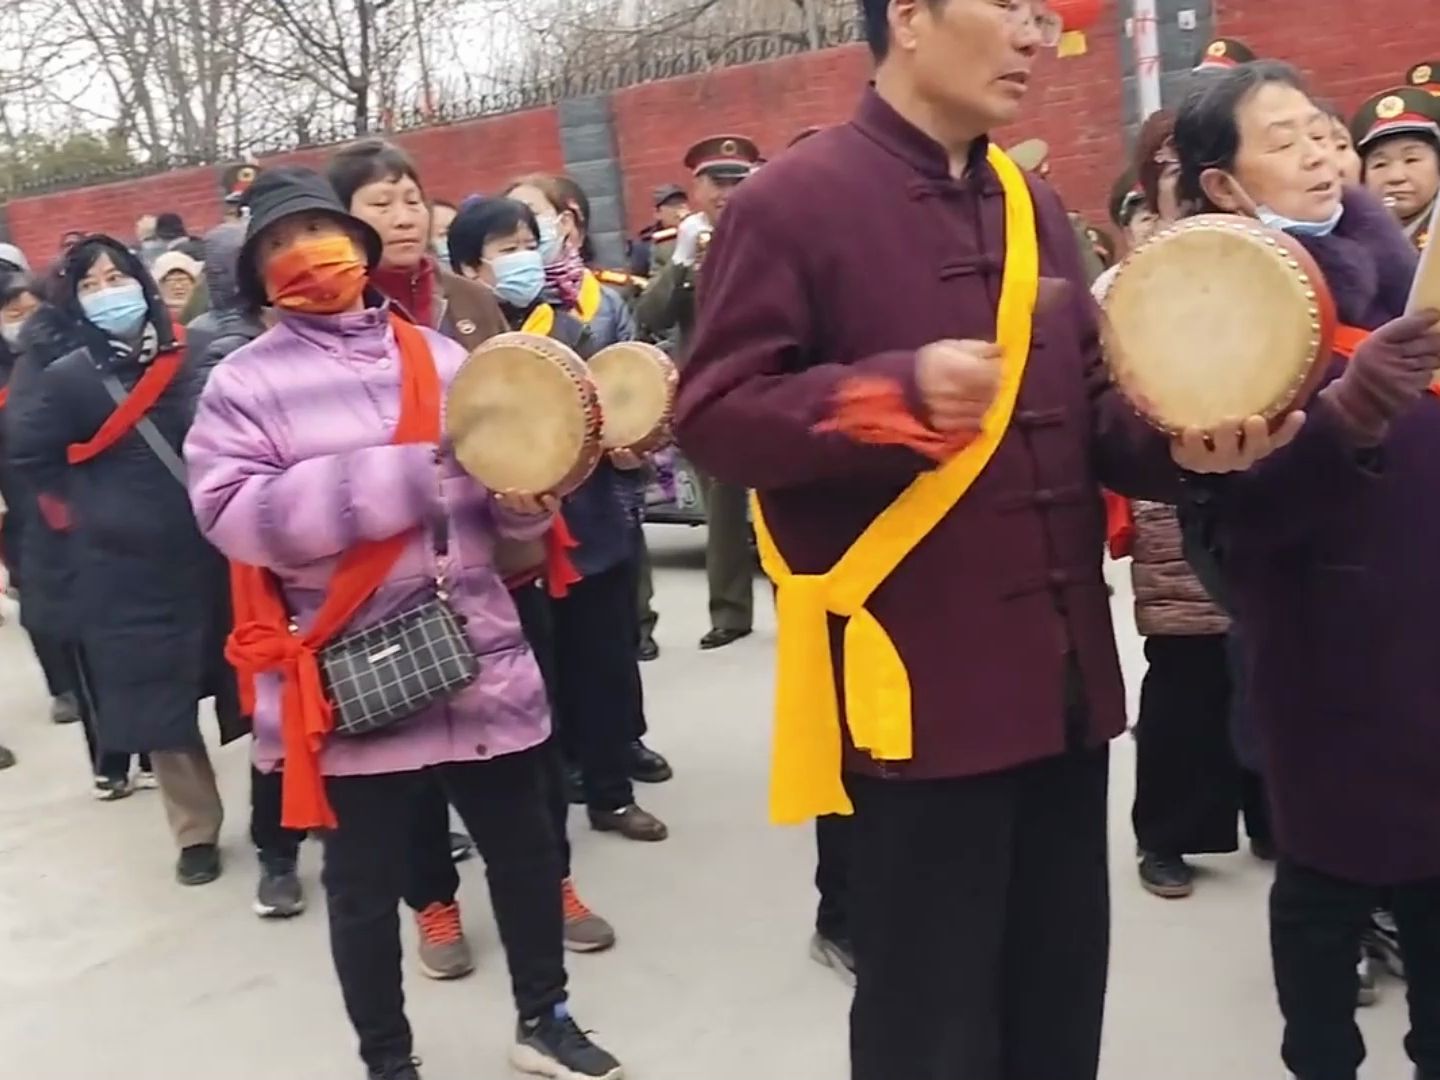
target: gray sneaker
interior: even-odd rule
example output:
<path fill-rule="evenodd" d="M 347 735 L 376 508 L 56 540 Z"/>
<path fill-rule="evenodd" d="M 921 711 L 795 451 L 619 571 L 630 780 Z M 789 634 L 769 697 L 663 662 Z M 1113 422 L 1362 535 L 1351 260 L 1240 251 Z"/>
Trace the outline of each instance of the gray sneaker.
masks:
<path fill-rule="evenodd" d="M 59 725 L 69 724 L 79 722 L 81 718 L 77 699 L 74 693 L 67 691 L 55 697 L 52 701 L 50 717 L 52 722 Z"/>
<path fill-rule="evenodd" d="M 269 919 L 282 919 L 294 917 L 302 913 L 306 905 L 303 888 L 297 874 L 296 863 L 293 858 L 261 855 L 261 873 L 253 909 L 258 916 Z"/>
<path fill-rule="evenodd" d="M 590 910 L 578 896 L 571 879 L 565 879 L 562 883 L 562 895 L 564 919 L 563 930 L 563 945 L 568 950 L 580 953 L 604 951 L 614 946 L 616 937 L 613 927 L 604 919 Z"/>
<path fill-rule="evenodd" d="M 419 934 L 418 963 L 423 973 L 432 979 L 441 980 L 458 979 L 471 973 L 475 966 L 473 953 L 464 935 L 458 903 L 445 904 L 437 901 L 415 915 Z"/>

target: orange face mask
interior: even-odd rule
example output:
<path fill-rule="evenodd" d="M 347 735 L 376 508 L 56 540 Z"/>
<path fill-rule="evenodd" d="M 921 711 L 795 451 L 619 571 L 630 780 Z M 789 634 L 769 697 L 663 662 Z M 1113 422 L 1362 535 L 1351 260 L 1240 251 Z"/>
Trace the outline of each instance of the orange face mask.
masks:
<path fill-rule="evenodd" d="M 347 235 L 332 236 L 301 240 L 270 260 L 264 270 L 266 292 L 273 306 L 284 310 L 310 314 L 335 314 L 348 310 L 360 297 L 367 282 L 367 268 L 357 255 L 355 244 Z"/>

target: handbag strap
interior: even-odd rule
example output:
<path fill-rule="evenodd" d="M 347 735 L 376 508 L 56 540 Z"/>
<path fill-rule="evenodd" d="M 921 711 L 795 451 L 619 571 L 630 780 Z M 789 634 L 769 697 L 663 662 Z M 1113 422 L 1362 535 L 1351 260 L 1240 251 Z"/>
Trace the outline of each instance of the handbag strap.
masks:
<path fill-rule="evenodd" d="M 183 487 L 187 486 L 187 471 L 183 460 L 161 433 L 148 415 L 142 415 L 136 422 L 133 427 L 172 476 Z M 123 405 L 129 395 L 120 380 L 112 373 L 102 375 L 102 384 L 117 406 Z"/>

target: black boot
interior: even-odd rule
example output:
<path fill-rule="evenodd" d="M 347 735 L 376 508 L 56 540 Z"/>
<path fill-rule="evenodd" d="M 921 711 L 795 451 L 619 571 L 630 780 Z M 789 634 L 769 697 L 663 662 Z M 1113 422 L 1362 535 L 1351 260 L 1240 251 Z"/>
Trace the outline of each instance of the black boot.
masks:
<path fill-rule="evenodd" d="M 632 741 L 628 750 L 628 771 L 631 778 L 635 781 L 654 784 L 666 782 L 673 778 L 673 771 L 666 758 L 646 746 L 640 739 Z"/>
<path fill-rule="evenodd" d="M 413 1058 L 406 1058 L 367 1069 L 367 1080 L 421 1080 L 421 1076 L 418 1070 L 420 1063 L 419 1059 Z"/>

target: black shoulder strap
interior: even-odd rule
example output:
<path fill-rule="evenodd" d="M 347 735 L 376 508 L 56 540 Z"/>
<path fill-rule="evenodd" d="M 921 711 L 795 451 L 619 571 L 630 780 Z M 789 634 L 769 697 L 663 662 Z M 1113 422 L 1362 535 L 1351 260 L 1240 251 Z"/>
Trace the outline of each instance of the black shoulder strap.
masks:
<path fill-rule="evenodd" d="M 168 442 L 148 416 L 143 416 L 135 425 L 135 429 L 175 480 L 183 487 L 187 487 L 187 470 L 181 457 Z M 102 374 L 102 384 L 118 407 L 127 399 L 127 392 L 118 378 L 112 373 Z"/>

